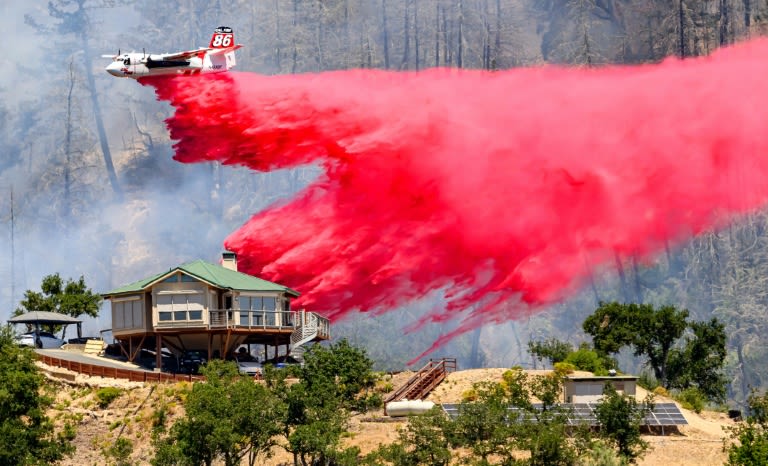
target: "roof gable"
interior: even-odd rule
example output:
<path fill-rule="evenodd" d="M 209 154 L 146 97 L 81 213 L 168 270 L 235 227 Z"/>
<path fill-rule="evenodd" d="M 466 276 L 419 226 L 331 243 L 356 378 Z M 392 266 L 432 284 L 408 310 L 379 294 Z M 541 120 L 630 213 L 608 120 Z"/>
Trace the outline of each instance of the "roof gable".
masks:
<path fill-rule="evenodd" d="M 177 272 L 181 272 L 196 278 L 218 288 L 241 291 L 264 292 L 281 292 L 298 297 L 299 293 L 291 288 L 256 277 L 201 260 L 195 260 L 181 265 L 171 270 L 142 279 L 115 289 L 103 294 L 103 296 L 108 296 L 142 291 L 152 286 L 158 282 Z"/>

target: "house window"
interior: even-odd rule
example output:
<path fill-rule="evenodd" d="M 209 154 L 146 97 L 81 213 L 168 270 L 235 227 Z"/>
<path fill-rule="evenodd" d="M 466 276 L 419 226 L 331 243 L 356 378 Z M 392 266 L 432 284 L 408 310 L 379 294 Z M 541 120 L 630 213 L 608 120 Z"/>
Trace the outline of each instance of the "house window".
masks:
<path fill-rule="evenodd" d="M 132 297 L 113 300 L 112 306 L 113 314 L 113 328 L 118 329 L 140 328 L 144 325 L 143 320 L 143 302 L 140 298 Z"/>
<path fill-rule="evenodd" d="M 191 276 L 185 274 L 181 274 L 181 282 L 197 282 L 200 281 Z"/>
<path fill-rule="evenodd" d="M 178 281 L 178 275 L 174 274 L 161 281 L 161 283 L 177 283 Z"/>
<path fill-rule="evenodd" d="M 201 293 L 187 293 L 181 294 L 165 293 L 157 294 L 157 300 L 158 320 L 161 322 L 170 322 L 197 321 L 202 320 L 202 313 L 204 309 L 204 295 Z"/>
<path fill-rule="evenodd" d="M 276 316 L 275 312 L 277 307 L 277 298 L 273 296 L 248 296 L 242 295 L 237 298 L 238 300 L 240 312 L 240 325 L 247 326 L 261 326 L 263 325 L 272 326 L 276 325 Z"/>

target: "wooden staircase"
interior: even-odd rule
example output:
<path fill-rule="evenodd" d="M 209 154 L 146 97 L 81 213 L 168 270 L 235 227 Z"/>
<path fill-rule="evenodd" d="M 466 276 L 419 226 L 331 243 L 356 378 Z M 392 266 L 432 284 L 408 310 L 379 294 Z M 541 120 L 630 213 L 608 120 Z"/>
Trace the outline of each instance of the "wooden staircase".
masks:
<path fill-rule="evenodd" d="M 443 381 L 448 373 L 456 371 L 457 365 L 455 358 L 444 358 L 437 360 L 431 360 L 404 384 L 384 400 L 385 404 L 391 402 L 405 399 L 410 400 L 424 399 L 437 385 Z"/>

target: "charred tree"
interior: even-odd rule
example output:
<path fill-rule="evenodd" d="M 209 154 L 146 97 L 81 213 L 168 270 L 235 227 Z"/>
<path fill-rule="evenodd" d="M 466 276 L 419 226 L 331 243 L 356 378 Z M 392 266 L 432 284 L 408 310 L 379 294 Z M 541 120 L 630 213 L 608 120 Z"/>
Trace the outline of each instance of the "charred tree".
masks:
<path fill-rule="evenodd" d="M 440 67 L 440 42 L 441 28 L 440 15 L 441 9 L 439 3 L 436 3 L 435 20 L 435 33 L 434 56 L 434 62 L 435 66 Z"/>
<path fill-rule="evenodd" d="M 685 41 L 686 39 L 686 30 L 685 11 L 684 0 L 678 0 L 678 36 L 679 48 L 678 52 L 680 58 L 685 58 L 687 55 L 686 50 L 687 50 Z"/>
<path fill-rule="evenodd" d="M 457 55 L 457 68 L 463 68 L 463 59 L 464 27 L 464 5 L 463 0 L 458 0 L 458 22 Z"/>
<path fill-rule="evenodd" d="M 75 77 L 74 62 L 72 59 L 69 65 L 68 75 L 69 79 L 67 93 L 66 106 L 65 131 L 65 137 L 64 150 L 65 154 L 64 177 L 64 198 L 63 202 L 64 218 L 68 218 L 68 213 L 71 212 L 71 177 L 72 155 L 72 134 L 73 130 L 72 119 L 73 95 L 76 78 Z"/>
<path fill-rule="evenodd" d="M 388 28 L 387 19 L 386 0 L 382 0 L 382 16 L 383 42 L 384 64 L 385 69 L 390 69 L 389 48 L 389 32 Z"/>
<path fill-rule="evenodd" d="M 292 29 L 292 42 L 293 48 L 292 53 L 292 57 L 291 74 L 296 74 L 298 71 L 298 42 L 297 38 L 298 30 L 298 23 L 299 9 L 298 11 L 299 0 L 293 0 Z"/>
<path fill-rule="evenodd" d="M 409 0 L 405 0 L 404 5 L 403 30 L 404 40 L 403 55 L 401 63 L 399 68 L 402 70 L 407 68 L 409 60 L 410 44 L 410 35 L 409 12 L 409 6 L 410 2 Z"/>
<path fill-rule="evenodd" d="M 76 0 L 77 9 L 71 12 L 64 9 L 73 2 L 60 0 L 56 2 L 49 2 L 49 14 L 54 18 L 60 21 L 58 28 L 61 34 L 72 34 L 79 39 L 82 47 L 86 78 L 88 87 L 101 150 L 111 187 L 118 202 L 122 201 L 123 193 L 117 177 L 112 159 L 100 106 L 94 77 L 92 71 L 93 67 L 92 54 L 89 45 L 88 27 L 90 22 L 84 0 Z"/>
<path fill-rule="evenodd" d="M 418 71 L 420 68 L 420 49 L 419 32 L 418 9 L 418 0 L 413 0 L 414 22 L 414 40 L 415 62 L 415 69 Z"/>

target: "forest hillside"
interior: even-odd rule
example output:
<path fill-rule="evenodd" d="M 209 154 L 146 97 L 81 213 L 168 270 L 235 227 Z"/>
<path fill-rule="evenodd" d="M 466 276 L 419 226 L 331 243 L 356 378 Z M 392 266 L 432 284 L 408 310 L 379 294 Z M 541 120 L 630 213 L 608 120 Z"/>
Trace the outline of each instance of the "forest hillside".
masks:
<path fill-rule="evenodd" d="M 67 278 L 83 275 L 94 290 L 108 290 L 188 260 L 218 258 L 225 238 L 261 209 L 289 198 L 319 175 L 314 165 L 262 174 L 216 163 L 187 165 L 174 161 L 172 143 L 164 123 L 173 109 L 157 100 L 152 90 L 128 79 L 118 80 L 106 74 L 99 54 L 153 48 L 160 52 L 205 46 L 214 26 L 231 25 L 245 47 L 238 53 L 238 70 L 279 75 L 362 68 L 405 70 L 446 67 L 498 70 L 550 64 L 579 67 L 655 63 L 672 56 L 682 58 L 706 55 L 719 48 L 762 35 L 768 26 L 768 0 L 544 0 L 356 0 L 304 1 L 180 0 L 166 3 L 152 0 L 35 0 L 6 2 L 0 8 L 2 25 L 25 40 L 1 59 L 7 70 L 0 79 L 0 284 L 0 319 L 9 317 L 27 290 L 35 288 L 43 276 L 56 272 Z M 768 210 L 743 215 L 736 223 L 670 244 L 653 260 L 617 256 L 610 267 L 594 271 L 590 285 L 576 295 L 537 314 L 475 330 L 441 347 L 433 356 L 457 356 L 462 367 L 536 366 L 526 349 L 528 341 L 554 337 L 577 344 L 586 340 L 580 324 L 603 300 L 673 305 L 688 309 L 696 321 L 716 317 L 727 325 L 729 400 L 743 402 L 752 387 L 764 387 L 768 379 L 768 287 Z M 434 322 L 404 337 L 404 332 L 429 310 L 444 303 L 439 295 L 374 315 L 359 312 L 335 324 L 334 335 L 365 347 L 380 368 L 398 370 L 457 325 L 451 322 Z M 84 325 L 91 335 L 110 327 L 109 312 L 103 311 L 99 318 Z M 643 370 L 642 361 L 622 353 L 622 366 L 637 374 Z M 676 444 L 672 437 L 661 444 Z"/>

